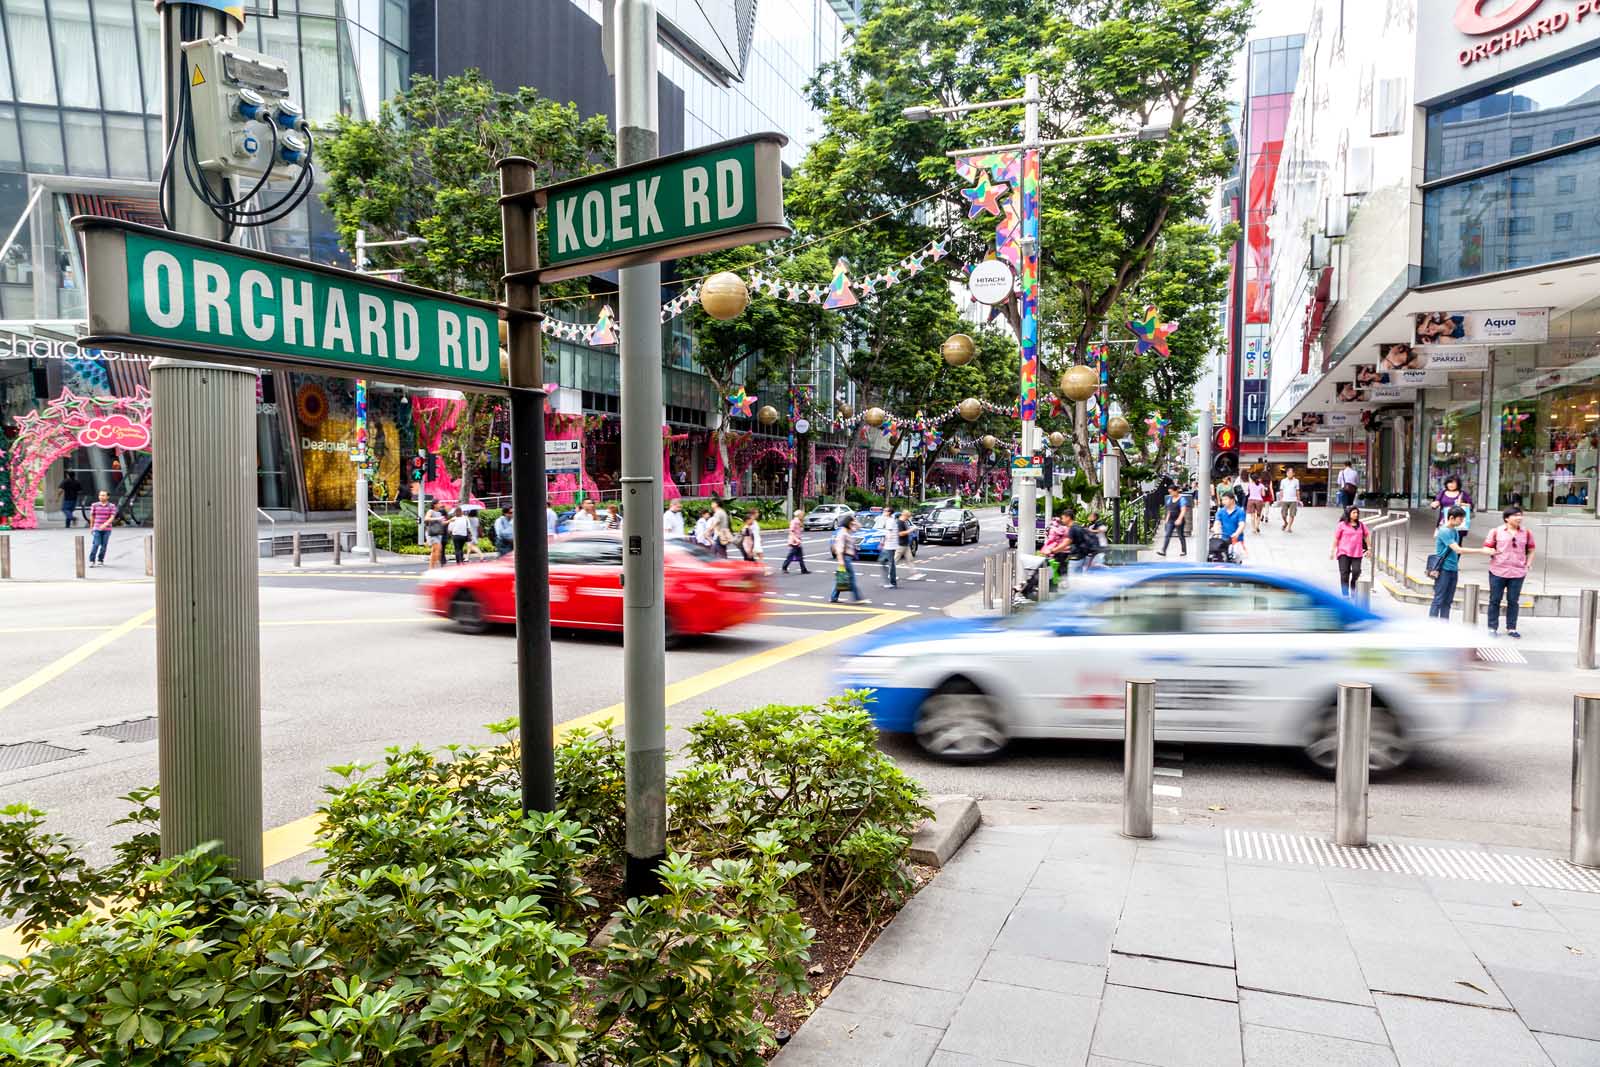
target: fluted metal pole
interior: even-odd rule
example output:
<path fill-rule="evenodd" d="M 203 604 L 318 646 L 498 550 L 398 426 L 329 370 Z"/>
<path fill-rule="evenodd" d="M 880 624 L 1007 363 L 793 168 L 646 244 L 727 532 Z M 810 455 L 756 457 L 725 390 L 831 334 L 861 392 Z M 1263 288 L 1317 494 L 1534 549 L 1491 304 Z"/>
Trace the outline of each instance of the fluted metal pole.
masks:
<path fill-rule="evenodd" d="M 1122 834 L 1127 837 L 1147 839 L 1153 837 L 1154 777 L 1153 757 L 1154 747 L 1154 702 L 1155 682 L 1151 680 L 1128 680 L 1125 687 L 1125 715 Z"/>
<path fill-rule="evenodd" d="M 1463 608 L 1463 622 L 1474 626 L 1479 620 L 1481 586 L 1475 583 L 1468 583 L 1461 586 L 1461 592 Z"/>
<path fill-rule="evenodd" d="M 1597 661 L 1596 638 L 1597 623 L 1600 623 L 1600 591 L 1592 589 L 1581 590 L 1580 599 L 1577 658 L 1578 669 L 1591 670 L 1596 669 Z"/>
<path fill-rule="evenodd" d="M 79 579 L 85 578 L 86 574 L 85 541 L 83 535 L 74 535 L 74 544 L 75 576 Z"/>
<path fill-rule="evenodd" d="M 1344 846 L 1366 846 L 1367 838 L 1371 710 L 1371 685 L 1358 683 L 1339 683 L 1336 731 L 1336 784 L 1335 843 Z"/>
<path fill-rule="evenodd" d="M 1572 803 L 1570 861 L 1581 866 L 1600 868 L 1600 694 L 1581 694 L 1574 697 L 1572 773 Z"/>
<path fill-rule="evenodd" d="M 258 566 L 255 554 L 256 457 L 255 370 L 160 357 L 152 363 L 153 449 L 161 464 L 154 488 L 155 576 L 158 739 L 161 850 L 168 858 L 211 841 L 236 862 L 235 874 L 248 880 L 262 876 L 262 774 L 261 767 Z M 170 2 L 161 8 L 164 143 L 171 143 L 180 101 L 189 88 L 182 76 L 180 14 L 195 7 Z M 224 236 L 222 223 L 183 182 L 175 182 L 172 220 L 176 231 L 219 241 Z M 238 23 L 219 10 L 199 10 L 199 38 L 237 31 Z M 223 194 L 220 181 L 203 175 L 219 195 Z"/>

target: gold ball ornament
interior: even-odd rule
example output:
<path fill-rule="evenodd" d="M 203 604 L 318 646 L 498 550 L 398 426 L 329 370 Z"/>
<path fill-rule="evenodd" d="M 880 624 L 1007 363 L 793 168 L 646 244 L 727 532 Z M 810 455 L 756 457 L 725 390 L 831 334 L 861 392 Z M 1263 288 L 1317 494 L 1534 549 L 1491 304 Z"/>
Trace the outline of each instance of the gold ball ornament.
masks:
<path fill-rule="evenodd" d="M 978 399 L 970 397 L 961 401 L 958 405 L 958 412 L 961 418 L 968 422 L 976 421 L 982 415 L 982 404 Z"/>
<path fill-rule="evenodd" d="M 713 275 L 705 280 L 700 289 L 699 301 L 705 312 L 713 318 L 722 321 L 731 320 L 743 312 L 749 303 L 749 291 L 743 279 L 731 272 L 722 272 Z"/>
<path fill-rule="evenodd" d="M 1050 434 L 1048 440 L 1052 448 L 1058 449 L 1064 446 L 1067 440 L 1065 435 L 1058 431 Z"/>
<path fill-rule="evenodd" d="M 951 366 L 962 366 L 971 362 L 975 356 L 975 344 L 972 338 L 966 334 L 958 333 L 948 338 L 941 347 L 941 353 L 946 363 Z"/>
<path fill-rule="evenodd" d="M 1077 403 L 1087 400 L 1099 388 L 1099 376 L 1087 366 L 1075 365 L 1062 374 L 1059 384 L 1061 393 Z"/>
<path fill-rule="evenodd" d="M 1108 437 L 1113 440 L 1121 440 L 1127 437 L 1131 432 L 1131 427 L 1128 421 L 1122 416 L 1113 416 L 1109 421 L 1107 427 Z"/>
<path fill-rule="evenodd" d="M 836 409 L 838 418 L 842 420 L 848 420 L 854 415 L 853 406 L 845 403 L 839 403 Z"/>
<path fill-rule="evenodd" d="M 887 419 L 887 414 L 882 408 L 874 407 L 867 410 L 863 417 L 865 422 L 869 425 L 875 427 L 881 427 Z"/>
<path fill-rule="evenodd" d="M 778 421 L 779 413 L 777 409 L 771 405 L 762 405 L 757 413 L 757 418 L 764 425 L 771 425 Z"/>
<path fill-rule="evenodd" d="M 998 439 L 993 435 L 985 435 L 979 442 L 981 447 L 986 451 L 992 451 L 998 446 Z"/>

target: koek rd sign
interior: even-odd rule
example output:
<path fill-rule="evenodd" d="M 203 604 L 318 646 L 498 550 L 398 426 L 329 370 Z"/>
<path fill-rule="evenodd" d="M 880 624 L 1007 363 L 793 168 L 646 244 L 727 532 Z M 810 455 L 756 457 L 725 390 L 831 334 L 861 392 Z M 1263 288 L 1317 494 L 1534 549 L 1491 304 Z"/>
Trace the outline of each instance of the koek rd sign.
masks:
<path fill-rule="evenodd" d="M 85 237 L 90 336 L 79 343 L 247 365 L 282 365 L 357 376 L 495 390 L 507 387 L 498 344 L 497 305 L 372 278 L 361 274 L 105 218 L 80 216 L 72 223 Z"/>
<path fill-rule="evenodd" d="M 534 203 L 545 212 L 544 267 L 536 272 L 540 281 L 553 281 L 612 268 L 681 257 L 789 235 L 783 212 L 780 149 L 787 141 L 781 134 L 765 133 L 603 172 L 533 191 Z"/>

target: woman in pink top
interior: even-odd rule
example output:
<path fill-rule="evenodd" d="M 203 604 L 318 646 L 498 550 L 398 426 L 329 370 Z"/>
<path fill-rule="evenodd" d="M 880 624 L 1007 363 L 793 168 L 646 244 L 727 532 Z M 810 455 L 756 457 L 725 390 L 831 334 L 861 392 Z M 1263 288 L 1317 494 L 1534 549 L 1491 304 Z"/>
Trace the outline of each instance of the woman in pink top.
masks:
<path fill-rule="evenodd" d="M 788 553 L 782 567 L 783 573 L 788 573 L 789 566 L 794 563 L 798 563 L 801 574 L 809 574 L 802 552 L 804 509 L 795 511 L 788 528 L 788 535 L 787 539 Z"/>
<path fill-rule="evenodd" d="M 1351 596 L 1354 585 L 1360 580 L 1363 559 L 1369 548 L 1369 531 L 1361 521 L 1359 507 L 1353 505 L 1346 508 L 1340 521 L 1335 528 L 1333 543 L 1329 559 L 1337 559 L 1340 577 L 1341 591 L 1346 597 Z"/>
<path fill-rule="evenodd" d="M 1489 565 L 1489 590 L 1488 629 L 1491 634 L 1497 634 L 1502 596 L 1506 601 L 1505 611 L 1508 637 L 1520 639 L 1521 635 L 1517 629 L 1520 593 L 1534 553 L 1535 543 L 1531 531 L 1523 529 L 1523 513 L 1521 508 L 1512 505 L 1503 511 L 1503 524 L 1491 531 L 1485 539 L 1483 548 L 1493 553 Z"/>

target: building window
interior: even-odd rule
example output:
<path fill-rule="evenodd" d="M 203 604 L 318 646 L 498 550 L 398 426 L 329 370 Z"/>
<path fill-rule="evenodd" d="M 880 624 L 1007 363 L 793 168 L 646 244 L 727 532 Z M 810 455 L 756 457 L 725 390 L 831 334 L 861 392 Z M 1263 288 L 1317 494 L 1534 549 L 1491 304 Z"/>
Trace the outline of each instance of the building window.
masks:
<path fill-rule="evenodd" d="M 1553 217 L 1553 229 L 1556 231 L 1566 231 L 1572 228 L 1574 216 L 1572 212 L 1558 212 Z"/>
<path fill-rule="evenodd" d="M 1483 141 L 1469 141 L 1464 145 L 1463 152 L 1463 159 L 1472 160 L 1477 160 L 1483 157 Z"/>
<path fill-rule="evenodd" d="M 1552 146 L 1558 146 L 1569 143 L 1575 139 L 1576 131 L 1574 127 L 1568 127 L 1556 130 L 1552 136 Z"/>
<path fill-rule="evenodd" d="M 1535 229 L 1534 219 L 1530 216 L 1514 216 L 1497 220 L 1497 233 L 1503 236 L 1519 236 L 1533 233 Z"/>
<path fill-rule="evenodd" d="M 43 0 L 10 0 L 5 5 L 6 32 L 13 57 L 19 57 L 12 70 L 18 100 L 25 103 L 56 104 L 57 99 L 48 20 Z"/>
<path fill-rule="evenodd" d="M 1558 178 L 1557 185 L 1557 193 L 1561 195 L 1572 195 L 1576 194 L 1577 188 L 1577 175 L 1563 175 Z"/>
<path fill-rule="evenodd" d="M 1535 179 L 1531 176 L 1518 175 L 1510 178 L 1510 192 L 1513 197 L 1522 197 L 1535 195 Z"/>
<path fill-rule="evenodd" d="M 1427 139 L 1424 176 L 1429 182 L 1488 164 L 1511 160 L 1540 148 L 1559 147 L 1577 140 L 1579 118 L 1589 122 L 1600 83 L 1600 53 L 1591 52 L 1587 58 L 1545 73 L 1530 76 L 1450 106 L 1431 110 L 1427 117 Z M 1483 156 L 1470 155 L 1465 146 L 1474 140 L 1483 143 Z"/>
<path fill-rule="evenodd" d="M 1513 157 L 1527 154 L 1531 152 L 1533 147 L 1533 139 L 1531 135 L 1514 136 L 1510 142 L 1510 155 Z"/>

